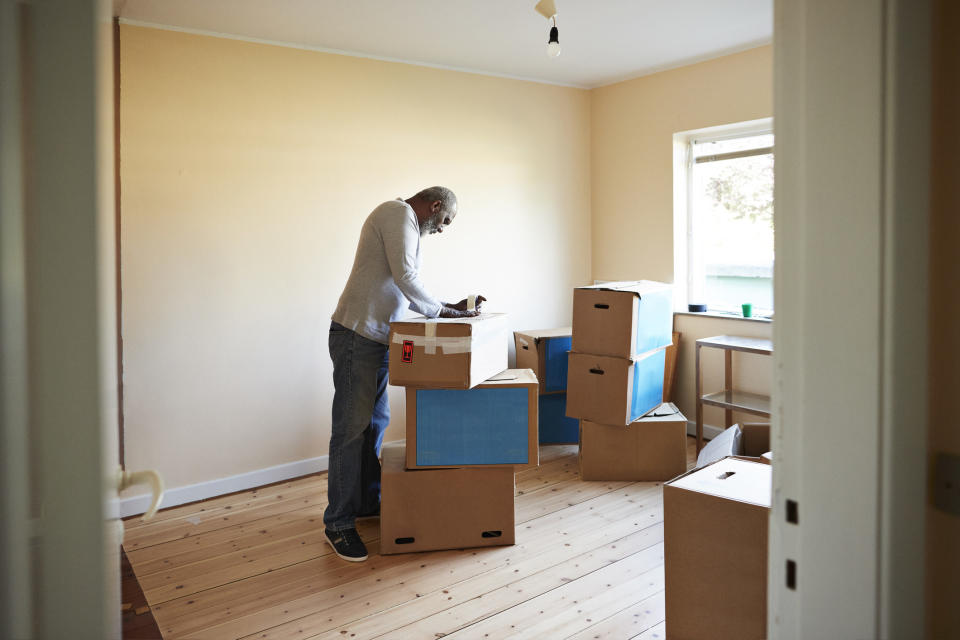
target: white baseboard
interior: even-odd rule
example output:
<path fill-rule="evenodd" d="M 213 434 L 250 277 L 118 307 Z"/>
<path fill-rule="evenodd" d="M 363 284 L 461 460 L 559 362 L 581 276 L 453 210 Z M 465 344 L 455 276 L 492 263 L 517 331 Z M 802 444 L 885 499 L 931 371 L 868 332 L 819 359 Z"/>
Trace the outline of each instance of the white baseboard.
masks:
<path fill-rule="evenodd" d="M 160 508 L 166 508 L 261 486 L 327 470 L 329 461 L 326 455 L 318 457 L 296 461 L 232 476 L 166 490 Z M 149 493 L 120 499 L 120 518 L 145 513 L 149 507 L 151 499 Z"/>
<path fill-rule="evenodd" d="M 704 424 L 703 427 L 703 436 L 705 440 L 710 440 L 720 434 L 724 429 L 712 425 Z M 696 437 L 696 422 L 688 420 L 687 423 L 687 435 Z"/>

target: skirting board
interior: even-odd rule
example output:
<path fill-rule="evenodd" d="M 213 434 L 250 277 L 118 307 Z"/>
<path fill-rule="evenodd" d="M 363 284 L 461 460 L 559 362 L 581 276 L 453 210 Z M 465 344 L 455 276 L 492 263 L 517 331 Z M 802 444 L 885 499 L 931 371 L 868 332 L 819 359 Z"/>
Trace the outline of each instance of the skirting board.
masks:
<path fill-rule="evenodd" d="M 296 461 L 232 476 L 166 490 L 160 508 L 167 508 L 249 489 L 328 470 L 328 455 Z M 120 518 L 146 513 L 152 499 L 150 493 L 120 499 Z"/>
<path fill-rule="evenodd" d="M 705 424 L 703 426 L 703 436 L 705 440 L 709 440 L 720 434 L 723 430 L 722 428 L 711 425 Z M 696 437 L 696 422 L 688 420 L 687 423 L 687 432 L 688 436 Z"/>

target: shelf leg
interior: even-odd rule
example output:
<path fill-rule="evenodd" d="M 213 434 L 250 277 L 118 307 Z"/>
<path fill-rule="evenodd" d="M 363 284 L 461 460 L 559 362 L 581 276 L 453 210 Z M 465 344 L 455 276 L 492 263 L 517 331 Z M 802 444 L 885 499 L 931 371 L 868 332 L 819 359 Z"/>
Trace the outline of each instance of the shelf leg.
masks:
<path fill-rule="evenodd" d="M 732 381 L 732 351 L 728 349 L 724 350 L 725 356 L 724 387 L 724 391 L 729 394 L 732 390 L 733 386 Z M 733 411 L 729 409 L 725 409 L 725 428 L 729 428 L 733 423 Z M 732 401 L 729 396 L 726 401 Z"/>
<path fill-rule="evenodd" d="M 703 406 L 701 398 L 702 394 L 702 380 L 700 360 L 701 352 L 701 345 L 697 344 L 695 352 L 695 367 L 696 409 L 696 452 L 698 456 L 703 446 Z"/>

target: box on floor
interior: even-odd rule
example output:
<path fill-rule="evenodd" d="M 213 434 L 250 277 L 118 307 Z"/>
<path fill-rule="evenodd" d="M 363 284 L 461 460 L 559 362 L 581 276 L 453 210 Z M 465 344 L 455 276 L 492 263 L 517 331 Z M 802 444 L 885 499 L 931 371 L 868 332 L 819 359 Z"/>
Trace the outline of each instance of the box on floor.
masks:
<path fill-rule="evenodd" d="M 388 443 L 382 447 L 381 513 L 380 520 L 380 554 L 391 554 L 433 550 L 510 545 L 515 543 L 514 514 L 515 475 L 511 467 L 474 467 L 445 469 L 405 470 L 405 448 L 403 443 Z"/>
<path fill-rule="evenodd" d="M 431 388 L 469 389 L 507 368 L 509 332 L 505 313 L 484 313 L 472 318 L 440 319 L 415 318 L 391 323 L 389 342 L 389 380 L 391 385 Z"/>
<path fill-rule="evenodd" d="M 650 281 L 614 282 L 575 288 L 573 305 L 572 350 L 576 352 L 627 358 L 669 346 L 672 342 L 673 311 L 672 288 L 668 284 Z"/>
<path fill-rule="evenodd" d="M 572 328 L 567 327 L 556 329 L 517 331 L 514 335 L 517 368 L 528 368 L 533 370 L 539 381 L 541 394 L 564 392 L 567 388 L 567 353 L 571 350 L 572 338 Z"/>
<path fill-rule="evenodd" d="M 669 638 L 676 640 L 738 640 L 764 638 L 766 626 L 767 562 L 768 524 L 771 501 L 771 466 L 760 462 L 733 458 L 724 458 L 705 467 L 693 470 L 666 483 L 663 491 L 666 630 Z"/>
<path fill-rule="evenodd" d="M 599 424 L 585 420 L 581 421 L 580 446 L 580 476 L 582 480 L 627 481 L 665 481 L 684 473 L 687 468 L 687 420 L 674 404 L 664 403 L 645 416 L 627 426 L 615 426 Z"/>
<path fill-rule="evenodd" d="M 471 389 L 432 389 L 406 388 L 406 416 L 407 468 L 415 469 L 477 465 L 515 465 L 517 469 L 537 467 L 539 463 L 538 434 L 538 382 L 530 369 L 508 369 Z"/>
<path fill-rule="evenodd" d="M 569 364 L 567 400 L 567 415 L 601 424 L 625 426 L 638 419 L 661 404 L 663 400 L 665 349 L 662 348 L 630 359 L 574 352 L 569 354 Z"/>

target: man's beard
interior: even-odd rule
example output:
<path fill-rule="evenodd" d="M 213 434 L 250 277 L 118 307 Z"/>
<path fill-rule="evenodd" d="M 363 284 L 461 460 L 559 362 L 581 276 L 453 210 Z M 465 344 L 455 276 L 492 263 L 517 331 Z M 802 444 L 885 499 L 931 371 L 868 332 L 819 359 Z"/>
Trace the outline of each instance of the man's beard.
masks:
<path fill-rule="evenodd" d="M 421 235 L 422 236 L 435 233 L 442 223 L 443 211 L 439 211 L 424 222 L 420 229 Z"/>

